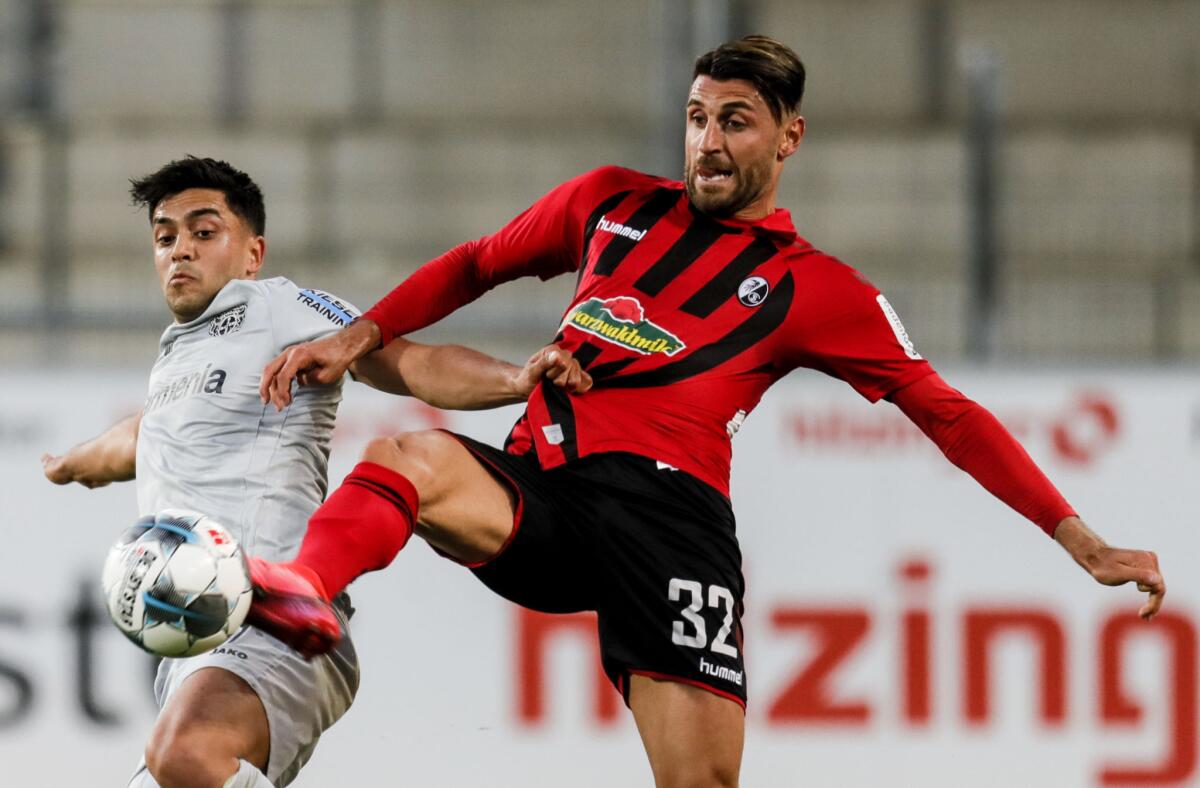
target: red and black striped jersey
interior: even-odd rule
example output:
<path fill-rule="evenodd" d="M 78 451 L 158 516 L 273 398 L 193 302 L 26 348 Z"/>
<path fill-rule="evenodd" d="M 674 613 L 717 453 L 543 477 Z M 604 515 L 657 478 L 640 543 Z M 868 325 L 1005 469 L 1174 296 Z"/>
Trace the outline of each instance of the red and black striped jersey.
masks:
<path fill-rule="evenodd" d="M 429 325 L 499 283 L 528 274 L 544 278 L 575 271 L 578 283 L 555 336 L 593 376 L 595 386 L 583 395 L 569 395 L 545 381 L 534 393 L 508 441 L 510 452 L 536 451 L 542 467 L 550 468 L 593 453 L 623 451 L 645 456 L 688 472 L 728 495 L 732 435 L 771 384 L 796 367 L 808 367 L 844 380 L 872 402 L 934 371 L 914 349 L 896 314 L 883 296 L 859 273 L 798 237 L 786 210 L 777 210 L 761 221 L 714 220 L 692 207 L 682 183 L 609 166 L 586 174 L 557 187 L 497 233 L 460 246 L 423 267 L 364 316 L 379 324 L 385 339 Z"/>

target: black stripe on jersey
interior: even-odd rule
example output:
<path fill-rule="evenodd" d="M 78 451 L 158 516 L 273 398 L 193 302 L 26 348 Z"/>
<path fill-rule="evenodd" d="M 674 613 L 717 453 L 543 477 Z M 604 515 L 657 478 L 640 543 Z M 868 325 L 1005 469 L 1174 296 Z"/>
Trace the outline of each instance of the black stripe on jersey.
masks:
<path fill-rule="evenodd" d="M 523 425 L 527 426 L 528 418 L 527 413 L 523 413 L 514 424 L 506 437 L 502 446 L 502 449 L 507 453 L 510 447 L 515 441 L 515 432 Z"/>
<path fill-rule="evenodd" d="M 594 369 L 587 370 L 595 382 L 615 375 L 638 359 L 637 357 L 631 357 L 598 365 Z"/>
<path fill-rule="evenodd" d="M 551 424 L 559 426 L 562 431 L 563 441 L 557 446 L 562 450 L 567 461 L 576 460 L 579 456 L 577 442 L 575 417 L 569 396 L 564 390 L 547 380 L 543 380 L 541 386 Z"/>
<path fill-rule="evenodd" d="M 694 220 L 684 233 L 659 260 L 643 273 L 641 277 L 635 282 L 634 287 L 647 295 L 658 295 L 664 287 L 673 280 L 713 245 L 722 236 L 732 231 L 717 223 L 698 218 Z"/>
<path fill-rule="evenodd" d="M 637 231 L 648 231 L 678 203 L 680 195 L 679 190 L 668 188 L 660 188 L 628 218 L 619 223 Z M 617 235 L 611 239 L 601 254 L 592 272 L 597 275 L 610 276 L 638 242 L 627 237 Z"/>
<path fill-rule="evenodd" d="M 740 285 L 753 270 L 776 254 L 779 250 L 774 243 L 764 238 L 756 238 L 724 267 L 718 274 L 685 302 L 681 307 L 682 311 L 700 318 L 706 318 L 728 299 L 736 295 Z"/>
<path fill-rule="evenodd" d="M 585 341 L 573 353 L 574 357 L 583 369 L 587 369 L 588 367 L 602 351 L 602 348 L 594 344 Z"/>
<path fill-rule="evenodd" d="M 576 287 L 578 290 L 578 285 L 587 266 L 590 243 L 600 220 L 607 212 L 612 210 L 630 194 L 632 190 L 626 190 L 615 194 L 606 199 L 591 213 L 586 221 Z"/>
<path fill-rule="evenodd" d="M 649 370 L 606 380 L 601 385 L 614 388 L 650 387 L 668 385 L 705 372 L 732 358 L 764 339 L 785 321 L 792 303 L 795 289 L 793 277 L 789 271 L 776 285 L 763 305 L 755 310 L 748 318 L 723 337 L 680 360 Z"/>

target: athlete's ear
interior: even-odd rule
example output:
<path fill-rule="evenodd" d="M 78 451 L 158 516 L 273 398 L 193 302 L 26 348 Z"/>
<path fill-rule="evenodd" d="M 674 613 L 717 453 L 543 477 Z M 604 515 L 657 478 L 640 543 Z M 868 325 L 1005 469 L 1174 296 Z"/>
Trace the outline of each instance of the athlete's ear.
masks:
<path fill-rule="evenodd" d="M 251 239 L 247 250 L 246 271 L 245 271 L 247 278 L 254 278 L 262 267 L 265 258 L 266 248 L 266 239 L 262 236 L 256 236 Z"/>
<path fill-rule="evenodd" d="M 796 115 L 785 119 L 777 155 L 778 160 L 782 161 L 795 153 L 799 146 L 805 131 L 805 120 L 802 116 Z"/>

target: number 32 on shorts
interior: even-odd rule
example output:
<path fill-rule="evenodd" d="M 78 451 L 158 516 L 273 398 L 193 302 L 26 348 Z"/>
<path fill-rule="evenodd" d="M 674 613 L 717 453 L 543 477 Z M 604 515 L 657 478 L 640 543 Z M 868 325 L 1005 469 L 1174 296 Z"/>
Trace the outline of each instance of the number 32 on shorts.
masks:
<path fill-rule="evenodd" d="M 674 620 L 672 624 L 672 643 L 693 648 L 705 648 L 708 643 L 705 619 L 699 614 L 705 603 L 704 586 L 698 581 L 673 578 L 669 582 L 668 596 L 671 602 L 684 601 L 684 594 L 688 595 L 688 606 L 680 611 L 684 620 Z M 734 599 L 729 589 L 716 585 L 709 585 L 706 605 L 711 608 L 723 608 L 725 615 L 722 625 L 709 646 L 713 652 L 733 658 L 738 658 L 737 648 L 727 642 L 733 626 Z"/>

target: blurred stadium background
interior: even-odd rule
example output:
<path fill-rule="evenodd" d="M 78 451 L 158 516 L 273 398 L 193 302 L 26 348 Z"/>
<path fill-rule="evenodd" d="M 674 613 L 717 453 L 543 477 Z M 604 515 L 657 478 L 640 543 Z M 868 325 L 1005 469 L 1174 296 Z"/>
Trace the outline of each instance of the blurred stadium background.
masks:
<path fill-rule="evenodd" d="M 93 681 L 66 654 L 77 642 L 38 620 L 73 608 L 75 588 L 31 594 L 21 555 L 56 550 L 62 535 L 26 533 L 31 518 L 132 513 L 129 491 L 56 491 L 38 480 L 36 456 L 93 434 L 119 412 L 134 409 L 167 315 L 151 265 L 145 216 L 128 204 L 127 181 L 186 153 L 226 158 L 258 179 L 268 200 L 268 272 L 340 294 L 364 308 L 422 262 L 454 244 L 492 231 L 562 179 L 610 162 L 676 177 L 681 169 L 681 109 L 693 57 L 730 36 L 763 31 L 796 47 L 808 69 L 806 142 L 787 168 L 781 198 L 803 236 L 863 271 L 890 296 L 923 354 L 981 390 L 1081 508 L 1105 513 L 1098 527 L 1121 541 L 1176 549 L 1174 673 L 1161 703 L 1148 703 L 1131 752 L 1167 765 L 1105 778 L 1096 758 L 1110 745 L 1101 701 L 1071 704 L 1059 743 L 1042 748 L 1034 701 L 1008 709 L 999 733 L 961 740 L 958 711 L 946 712 L 925 740 L 906 728 L 795 728 L 752 716 L 746 773 L 754 785 L 1196 785 L 1194 593 L 1177 574 L 1195 554 L 1195 480 L 1200 458 L 1200 2 L 1192 0 L 389 0 L 0 0 L 0 465 L 7 521 L 0 596 L 0 702 L 0 786 L 76 785 L 94 767 L 118 785 L 150 719 L 146 702 L 110 721 L 72 711 L 71 687 Z M 352 757 L 355 776 L 400 766 L 414 740 L 430 761 L 416 782 L 429 785 L 648 784 L 648 773 L 628 720 L 592 727 L 561 711 L 549 731 L 514 720 L 511 694 L 481 680 L 456 700 L 451 687 L 378 689 L 378 706 L 352 711 L 297 786 L 332 785 Z M 752 479 L 734 483 L 751 564 L 758 517 L 771 518 L 768 451 L 811 473 L 834 491 L 864 477 L 891 495 L 911 475 L 914 511 L 955 484 L 933 460 L 911 472 L 893 423 L 845 406 L 849 390 L 790 385 L 751 420 L 746 440 L 764 446 Z M 892 566 L 914 548 L 937 566 L 967 560 L 933 606 L 957 617 L 961 596 L 1008 597 L 1026 585 L 990 573 L 988 557 L 939 552 L 958 511 L 898 515 L 882 507 L 855 512 L 809 498 L 804 510 L 858 528 L 908 524 L 924 537 L 819 537 L 839 555 L 860 557 L 872 582 L 799 563 L 766 573 L 771 545 L 760 533 L 750 606 L 784 596 L 839 599 L 830 586 L 874 600 L 890 592 Z M 510 284 L 423 336 L 469 344 L 518 361 L 553 336 L 571 282 Z M 1080 696 L 1096 695 L 1091 643 L 1096 594 L 1036 537 L 1022 531 L 1013 554 L 1039 582 L 1072 588 L 1061 618 Z M 442 585 L 454 616 L 510 617 L 459 573 L 431 561 L 410 571 Z M 370 400 L 383 416 L 350 415 L 334 464 L 352 460 L 355 442 L 382 429 L 443 418 Z M 363 591 L 364 621 L 409 617 L 435 629 L 441 620 L 416 608 L 414 580 L 368 581 L 405 600 L 395 612 Z M 97 535 L 72 525 L 72 566 L 85 575 L 119 524 Z M 100 628 L 108 687 L 125 687 L 113 666 L 135 657 Z M 86 765 L 28 760 L 61 749 L 63 735 L 83 743 Z M 538 777 L 531 763 L 597 763 L 595 774 Z M 1017 654 L 1004 685 L 1023 698 L 1038 678 Z M 1078 442 L 1112 447 L 1109 467 L 1070 458 Z M 589 685 L 560 678 L 568 709 L 589 707 Z M 1076 407 L 1096 418 L 1062 434 L 1054 419 Z M 465 764 L 499 750 L 516 760 L 471 772 Z M 1001 523 L 991 533 L 1021 531 L 998 506 L 979 515 Z M 989 506 L 969 484 L 962 488 L 963 512 Z M 487 645 L 509 659 L 507 622 Z M 874 672 L 874 656 L 852 668 L 851 686 Z M 968 748 L 957 765 L 938 760 L 945 746 Z M 762 646 L 763 674 L 788 661 Z M 894 671 L 897 654 L 880 646 L 880 670 Z M 791 430 L 792 454 L 778 447 L 775 432 Z M 819 766 L 811 780 L 786 754 Z M 375 748 L 365 767 L 350 740 Z M 956 709 L 958 679 L 941 678 Z M 480 423 L 496 439 L 504 418 Z M 1153 648 L 1136 658 L 1162 667 Z"/>
<path fill-rule="evenodd" d="M 165 314 L 148 268 L 145 225 L 128 205 L 125 182 L 185 152 L 228 158 L 260 179 L 269 202 L 270 269 L 369 305 L 387 285 L 444 248 L 491 231 L 553 185 L 593 166 L 615 162 L 676 177 L 681 168 L 679 107 L 692 57 L 731 34 L 765 30 L 798 48 L 809 70 L 806 146 L 788 168 L 781 203 L 792 210 L 802 235 L 866 272 L 886 291 L 930 357 L 951 360 L 969 351 L 974 250 L 970 75 L 994 71 L 994 201 L 988 215 L 994 231 L 995 351 L 1012 360 L 1160 361 L 1200 357 L 1200 5 L 1193 0 L 827 0 L 611 0 L 604 2 L 193 0 L 181 2 L 3 0 L 0 4 L 0 295 L 5 358 L 40 358 L 43 347 L 28 342 L 30 328 L 70 334 L 65 356 L 145 359 L 145 337 L 155 334 Z M 508 287 L 454 328 L 481 345 L 527 348 L 544 339 L 566 292 L 565 280 L 557 289 Z"/>

